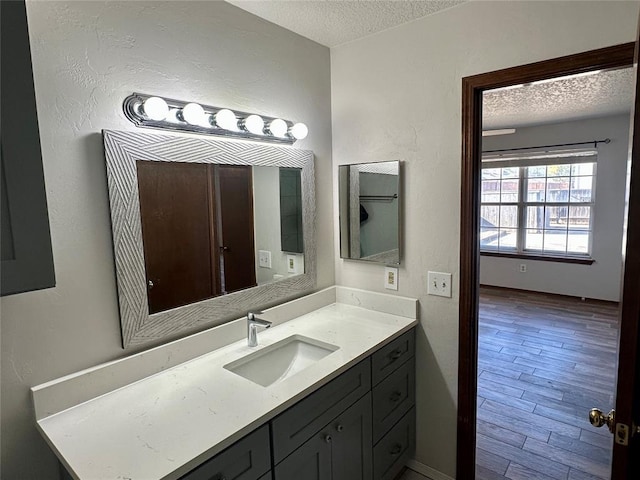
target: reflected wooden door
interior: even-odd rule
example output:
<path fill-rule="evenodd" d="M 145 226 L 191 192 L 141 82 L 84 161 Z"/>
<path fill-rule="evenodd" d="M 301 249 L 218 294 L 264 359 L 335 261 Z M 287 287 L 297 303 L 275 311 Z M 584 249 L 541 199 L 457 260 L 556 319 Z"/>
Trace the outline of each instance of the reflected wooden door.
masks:
<path fill-rule="evenodd" d="M 217 251 L 214 234 L 215 216 L 212 171 L 212 166 L 205 164 L 195 164 L 147 161 L 138 161 L 137 166 L 139 193 L 145 257 L 149 310 L 151 314 L 206 299 L 219 294 Z"/>
<path fill-rule="evenodd" d="M 216 186 L 219 193 L 218 209 L 221 229 L 218 238 L 222 254 L 223 292 L 228 293 L 256 286 L 253 199 L 252 170 L 250 166 L 220 165 L 215 167 L 217 171 L 216 176 Z"/>

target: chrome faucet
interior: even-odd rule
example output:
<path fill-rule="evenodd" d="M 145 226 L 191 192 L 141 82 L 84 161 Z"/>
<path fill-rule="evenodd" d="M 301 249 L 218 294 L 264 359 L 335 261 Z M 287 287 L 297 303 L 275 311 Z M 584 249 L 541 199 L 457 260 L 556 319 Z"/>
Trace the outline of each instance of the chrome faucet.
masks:
<path fill-rule="evenodd" d="M 247 315 L 247 339 L 249 347 L 255 347 L 258 345 L 257 336 L 257 328 L 260 327 L 269 328 L 273 323 L 259 318 L 258 318 L 255 313 L 249 312 Z"/>

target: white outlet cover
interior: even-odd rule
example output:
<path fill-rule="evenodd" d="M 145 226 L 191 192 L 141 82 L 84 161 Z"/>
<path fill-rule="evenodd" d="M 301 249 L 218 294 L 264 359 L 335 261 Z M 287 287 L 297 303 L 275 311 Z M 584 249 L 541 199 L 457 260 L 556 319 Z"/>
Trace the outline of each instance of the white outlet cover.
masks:
<path fill-rule="evenodd" d="M 394 290 L 398 291 L 398 268 L 392 267 L 386 267 L 384 277 L 384 285 L 386 289 Z"/>
<path fill-rule="evenodd" d="M 272 264 L 271 259 L 271 252 L 269 251 L 264 250 L 260 250 L 258 251 L 259 255 L 259 267 L 266 268 L 271 268 Z"/>
<path fill-rule="evenodd" d="M 451 282 L 452 277 L 451 273 L 437 272 L 428 271 L 427 282 L 427 291 L 428 295 L 442 296 L 450 298 L 452 296 L 451 289 Z"/>

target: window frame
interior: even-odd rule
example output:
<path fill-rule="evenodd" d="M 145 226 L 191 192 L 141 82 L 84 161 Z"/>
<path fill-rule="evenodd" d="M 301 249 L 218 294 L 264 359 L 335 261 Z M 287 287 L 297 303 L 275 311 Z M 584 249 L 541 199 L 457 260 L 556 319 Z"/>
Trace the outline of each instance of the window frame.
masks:
<path fill-rule="evenodd" d="M 509 167 L 518 169 L 518 197 L 516 201 L 502 201 L 502 187 L 500 188 L 498 201 L 482 202 L 483 190 L 481 186 L 480 190 L 480 208 L 487 206 L 500 207 L 514 205 L 517 209 L 516 242 L 515 247 L 487 246 L 482 244 L 482 239 L 479 240 L 480 256 L 488 256 L 530 259 L 569 263 L 590 264 L 595 263 L 592 257 L 593 247 L 594 223 L 594 214 L 596 198 L 597 166 L 597 152 L 592 152 L 587 155 L 577 153 L 564 156 L 551 156 L 547 158 L 536 159 L 535 155 L 519 157 L 517 161 L 502 160 L 488 161 L 483 158 L 481 172 L 490 169 L 501 169 Z M 568 208 L 582 206 L 589 208 L 589 223 L 583 230 L 588 233 L 587 253 L 569 252 L 568 236 L 565 251 L 544 251 L 544 242 L 539 250 L 526 247 L 527 221 L 527 208 L 536 207 L 548 208 L 553 207 L 564 207 Z M 591 197 L 589 202 L 571 202 L 570 195 L 566 202 L 546 201 L 547 194 L 544 201 L 528 201 L 528 179 L 539 178 L 544 180 L 546 189 L 550 178 L 568 178 L 570 186 L 574 178 L 591 177 Z M 543 177 L 535 177 L 529 176 L 528 168 L 538 166 L 568 165 L 571 167 L 582 164 L 593 164 L 593 169 L 591 175 L 574 175 L 572 167 L 567 175 L 548 177 L 548 170 Z M 495 230 L 499 232 L 503 229 L 499 222 Z M 503 182 L 502 169 L 498 182 Z M 567 236 L 571 230 L 567 224 Z M 480 182 L 484 181 L 481 176 Z M 543 234 L 546 229 L 542 228 Z"/>

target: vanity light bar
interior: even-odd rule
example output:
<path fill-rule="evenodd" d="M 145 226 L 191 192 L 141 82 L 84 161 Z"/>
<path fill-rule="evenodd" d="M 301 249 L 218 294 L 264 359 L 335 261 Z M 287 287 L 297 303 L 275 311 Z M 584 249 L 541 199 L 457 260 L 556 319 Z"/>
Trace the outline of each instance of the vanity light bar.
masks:
<path fill-rule="evenodd" d="M 134 93 L 126 98 L 123 103 L 123 110 L 126 117 L 138 127 L 142 127 L 191 132 L 212 135 L 218 135 L 288 144 L 292 144 L 297 140 L 305 138 L 309 132 L 306 125 L 302 123 L 296 123 L 278 118 L 262 116 L 245 112 L 232 111 L 228 109 L 138 93 Z"/>

